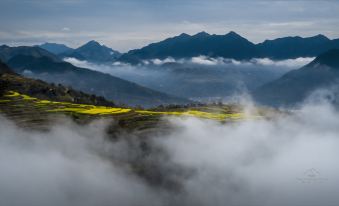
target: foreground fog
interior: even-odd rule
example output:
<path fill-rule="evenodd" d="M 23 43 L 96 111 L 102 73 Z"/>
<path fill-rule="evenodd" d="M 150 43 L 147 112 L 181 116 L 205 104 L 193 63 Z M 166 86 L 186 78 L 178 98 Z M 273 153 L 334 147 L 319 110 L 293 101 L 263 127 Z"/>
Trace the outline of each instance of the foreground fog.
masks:
<path fill-rule="evenodd" d="M 137 148 L 138 138 L 131 134 L 120 135 L 120 140 L 109 142 L 104 132 L 108 122 L 97 121 L 88 126 L 79 126 L 67 121 L 56 125 L 48 132 L 34 132 L 17 128 L 14 124 L 2 117 L 0 127 L 0 205 L 24 206 L 62 205 L 71 206 L 142 205 L 201 205 L 284 206 L 323 205 L 332 206 L 339 205 L 339 167 L 337 163 L 339 154 L 339 112 L 325 102 L 316 105 L 308 103 L 290 115 L 282 115 L 276 119 L 266 120 L 252 120 L 223 125 L 216 122 L 191 118 L 169 118 L 174 130 L 168 135 L 151 137 L 147 140 L 149 147 L 157 149 L 142 158 Z M 154 166 L 148 170 L 163 170 L 161 174 L 179 183 L 179 187 L 171 190 L 160 184 L 151 183 L 142 176 L 136 174 L 126 162 L 134 162 L 130 160 L 139 160 L 146 163 L 152 162 Z"/>

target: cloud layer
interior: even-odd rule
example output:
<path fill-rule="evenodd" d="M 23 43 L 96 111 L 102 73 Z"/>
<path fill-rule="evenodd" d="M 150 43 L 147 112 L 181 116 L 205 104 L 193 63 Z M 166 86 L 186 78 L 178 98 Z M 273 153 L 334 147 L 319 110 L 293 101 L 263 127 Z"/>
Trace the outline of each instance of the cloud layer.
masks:
<path fill-rule="evenodd" d="M 325 105 L 320 106 L 305 106 L 295 115 L 279 118 L 272 121 L 251 121 L 228 125 L 220 125 L 195 119 L 183 120 L 173 120 L 173 124 L 182 129 L 180 133 L 176 133 L 167 138 L 161 139 L 161 143 L 172 155 L 172 161 L 189 168 L 196 172 L 194 176 L 187 180 L 185 187 L 187 194 L 188 205 L 275 205 L 279 206 L 288 205 L 296 206 L 303 205 L 334 205 L 338 203 L 339 199 L 334 191 L 338 190 L 339 176 L 339 167 L 335 164 L 338 153 L 336 148 L 339 144 L 338 131 L 338 112 Z"/>
<path fill-rule="evenodd" d="M 267 58 L 254 58 L 248 61 L 238 61 L 233 59 L 221 58 L 223 57 L 214 58 L 201 55 L 201 56 L 194 57 L 186 59 L 175 59 L 170 57 L 163 59 L 153 59 L 141 61 L 143 65 L 162 65 L 168 63 L 191 64 L 203 65 L 208 66 L 226 65 L 233 66 L 263 66 L 270 67 L 268 66 L 281 67 L 285 67 L 293 69 L 299 68 L 309 63 L 314 60 L 314 57 L 302 57 L 294 59 L 278 60 L 277 61 Z M 100 71 L 99 67 L 103 67 L 103 65 L 98 65 L 86 61 L 82 61 L 75 58 L 69 57 L 71 58 L 65 58 L 64 60 L 76 66 L 88 68 Z M 116 62 L 112 66 L 128 66 L 128 63 Z"/>

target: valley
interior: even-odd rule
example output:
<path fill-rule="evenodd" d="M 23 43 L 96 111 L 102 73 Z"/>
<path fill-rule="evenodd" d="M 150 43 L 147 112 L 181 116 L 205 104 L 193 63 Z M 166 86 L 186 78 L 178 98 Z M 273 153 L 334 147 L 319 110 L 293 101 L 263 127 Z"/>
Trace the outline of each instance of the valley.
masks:
<path fill-rule="evenodd" d="M 0 0 L 0 206 L 339 206 L 339 174 L 339 0 L 214 0 L 157 0 Z"/>

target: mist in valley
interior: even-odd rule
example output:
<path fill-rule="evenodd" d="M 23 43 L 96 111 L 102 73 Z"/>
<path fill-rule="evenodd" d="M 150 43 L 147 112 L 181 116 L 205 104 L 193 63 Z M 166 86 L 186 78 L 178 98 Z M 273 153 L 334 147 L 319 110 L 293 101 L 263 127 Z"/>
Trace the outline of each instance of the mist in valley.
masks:
<path fill-rule="evenodd" d="M 271 119 L 252 119 L 224 124 L 213 121 L 193 118 L 166 118 L 172 128 L 169 133 L 147 136 L 146 143 L 149 150 L 145 153 L 142 146 L 144 141 L 136 133 L 130 132 L 119 133 L 115 139 L 111 140 L 106 131 L 112 123 L 104 120 L 95 121 L 87 125 L 79 125 L 67 119 L 60 120 L 47 131 L 37 131 L 20 128 L 8 119 L 1 117 L 0 134 L 0 205 L 26 206 L 55 205 L 96 205 L 100 206 L 111 205 L 241 205 L 248 206 L 289 205 L 294 206 L 309 205 L 336 205 L 339 201 L 337 193 L 339 189 L 339 169 L 337 161 L 339 142 L 339 111 L 322 98 L 331 92 L 320 91 L 305 102 L 298 110 L 285 112 Z M 247 103 L 246 112 L 251 115 L 254 109 L 252 103 Z M 152 179 L 149 174 L 157 174 L 159 178 Z M 136 168 L 143 168 L 143 174 Z"/>
<path fill-rule="evenodd" d="M 141 63 L 137 65 L 133 65 L 120 62 L 116 62 L 112 64 L 97 64 L 72 58 L 65 58 L 64 60 L 76 66 L 90 69 L 110 74 L 139 84 L 152 89 L 173 95 L 205 102 L 212 101 L 228 101 L 230 97 L 240 93 L 251 91 L 266 83 L 276 79 L 280 77 L 287 72 L 302 67 L 310 62 L 315 58 L 301 58 L 276 61 L 267 58 L 259 59 L 253 59 L 246 61 L 238 61 L 233 59 L 217 58 L 202 56 L 183 59 L 174 59 L 170 57 L 165 59 L 155 59 L 145 60 Z"/>

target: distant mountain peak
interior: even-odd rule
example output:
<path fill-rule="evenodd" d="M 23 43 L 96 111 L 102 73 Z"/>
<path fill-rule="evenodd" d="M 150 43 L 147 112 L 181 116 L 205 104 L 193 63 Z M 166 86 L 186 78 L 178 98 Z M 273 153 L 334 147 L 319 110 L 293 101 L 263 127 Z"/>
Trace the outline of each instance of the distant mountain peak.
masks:
<path fill-rule="evenodd" d="M 319 34 L 314 37 L 318 37 L 327 38 L 326 36 L 322 34 Z"/>
<path fill-rule="evenodd" d="M 86 50 L 95 48 L 99 48 L 103 47 L 100 43 L 94 40 L 90 40 L 92 41 L 89 41 L 76 49 L 76 51 L 82 50 Z"/>
<path fill-rule="evenodd" d="M 89 43 L 92 44 L 90 43 L 97 44 L 101 44 L 97 41 L 95 40 L 91 40 L 87 43 Z"/>
<path fill-rule="evenodd" d="M 104 63 L 116 61 L 115 60 L 122 55 L 119 52 L 108 47 L 94 40 L 92 40 L 75 49 L 71 52 L 62 54 L 65 57 L 71 57 L 92 62 Z"/>
<path fill-rule="evenodd" d="M 194 35 L 196 37 L 203 37 L 210 36 L 210 34 L 204 31 L 200 32 Z"/>
<path fill-rule="evenodd" d="M 318 34 L 318 35 L 311 37 L 312 38 L 323 40 L 327 40 L 325 41 L 331 40 L 329 38 L 322 34 Z"/>
<path fill-rule="evenodd" d="M 98 42 L 94 40 L 92 40 L 83 45 L 84 46 L 100 46 L 102 45 Z"/>
<path fill-rule="evenodd" d="M 234 31 L 230 31 L 230 32 L 225 35 L 225 36 L 234 37 L 239 37 L 244 38 L 235 32 Z"/>
<path fill-rule="evenodd" d="M 177 37 L 190 37 L 190 35 L 186 33 L 182 33 Z"/>
<path fill-rule="evenodd" d="M 55 43 L 46 42 L 40 45 L 37 45 L 37 46 L 46 50 L 52 53 L 57 55 L 65 52 L 69 52 L 73 50 L 73 48 L 71 48 L 63 44 Z"/>

